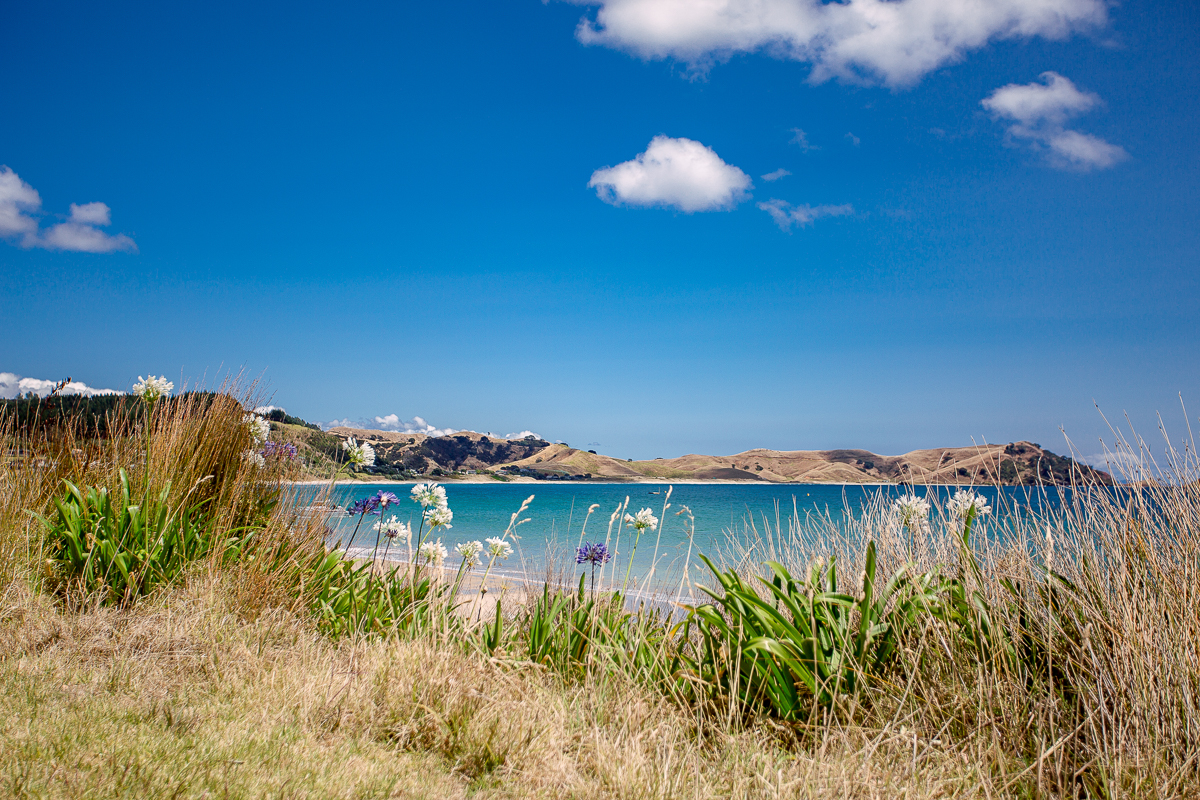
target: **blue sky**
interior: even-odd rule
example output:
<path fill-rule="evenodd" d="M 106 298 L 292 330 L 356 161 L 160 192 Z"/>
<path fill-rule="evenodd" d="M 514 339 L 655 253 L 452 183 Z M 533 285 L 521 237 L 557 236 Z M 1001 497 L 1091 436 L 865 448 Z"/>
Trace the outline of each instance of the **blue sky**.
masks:
<path fill-rule="evenodd" d="M 535 432 L 623 457 L 857 446 L 891 454 L 921 447 L 1029 439 L 1063 451 L 1062 426 L 1085 455 L 1109 435 L 1093 404 L 1153 434 L 1157 411 L 1181 434 L 1180 393 L 1200 409 L 1199 9 L 1190 3 L 1041 0 L 979 0 L 855 0 L 835 9 L 809 0 L 727 0 L 718 19 L 690 0 L 610 0 L 589 5 L 554 2 L 305 5 L 9 4 L 3 10 L 0 206 L 0 373 L 122 389 L 147 372 L 211 384 L 232 369 L 263 377 L 277 404 L 311 421 L 421 418 L 437 428 Z"/>

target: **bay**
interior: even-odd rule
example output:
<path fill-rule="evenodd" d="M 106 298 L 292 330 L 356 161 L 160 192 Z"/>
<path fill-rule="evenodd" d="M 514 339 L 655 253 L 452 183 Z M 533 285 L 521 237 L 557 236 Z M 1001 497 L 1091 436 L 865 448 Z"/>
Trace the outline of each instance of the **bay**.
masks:
<path fill-rule="evenodd" d="M 690 552 L 691 575 L 704 568 L 697 557 L 701 552 L 712 556 L 751 525 L 761 532 L 767 528 L 787 530 L 789 517 L 824 516 L 839 526 L 860 515 L 871 502 L 886 502 L 910 491 L 943 504 L 962 487 L 878 485 L 689 483 L 672 484 L 581 483 L 443 483 L 453 515 L 452 528 L 435 533 L 451 553 L 447 563 L 455 566 L 454 543 L 502 536 L 524 499 L 533 497 L 516 530 L 514 557 L 496 568 L 504 574 L 542 579 L 557 569 L 565 579 L 580 574 L 574 568 L 574 550 L 581 541 L 606 542 L 616 554 L 610 576 L 616 571 L 618 584 L 628 568 L 633 586 L 642 584 L 648 575 L 660 589 L 677 582 Z M 974 487 L 995 509 L 990 529 L 1003 530 L 1006 520 L 1036 510 L 1057 509 L 1070 492 L 1053 487 Z M 420 508 L 409 499 L 410 484 L 342 484 L 335 489 L 334 500 L 344 508 L 381 490 L 395 492 L 402 500 L 384 513 L 420 527 Z M 367 516 L 354 536 L 357 519 L 342 515 L 332 521 L 331 543 L 350 541 L 351 551 L 369 556 L 376 544 L 376 533 L 371 527 L 378 518 Z M 617 508 L 632 514 L 646 507 L 660 520 L 659 530 L 643 534 L 635 549 L 628 526 L 609 522 Z M 407 558 L 403 543 L 389 551 L 389 558 Z"/>

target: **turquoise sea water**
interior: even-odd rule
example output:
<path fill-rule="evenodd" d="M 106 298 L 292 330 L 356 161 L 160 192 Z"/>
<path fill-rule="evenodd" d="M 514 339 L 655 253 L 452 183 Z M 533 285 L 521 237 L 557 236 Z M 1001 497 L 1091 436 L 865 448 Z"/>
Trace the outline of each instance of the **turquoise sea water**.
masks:
<path fill-rule="evenodd" d="M 542 574 L 549 553 L 557 552 L 559 561 L 572 559 L 590 504 L 599 504 L 587 522 L 585 541 L 605 541 L 611 512 L 627 503 L 631 514 L 648 507 L 660 519 L 661 539 L 654 583 L 675 582 L 688 551 L 688 529 L 694 523 L 692 569 L 695 574 L 698 553 L 713 554 L 752 517 L 761 532 L 765 516 L 775 526 L 777 504 L 784 531 L 794 508 L 799 515 L 829 513 L 835 521 L 860 513 L 865 503 L 881 494 L 890 499 L 906 491 L 898 486 L 840 486 L 824 484 L 674 484 L 667 513 L 662 513 L 668 484 L 538 483 L 449 484 L 444 484 L 453 514 L 453 528 L 438 535 L 451 554 L 448 564 L 455 564 L 453 545 L 458 542 L 501 535 L 524 500 L 531 495 L 535 497 L 522 518 L 530 520 L 518 527 L 517 553 L 502 567 L 509 573 Z M 994 520 L 1035 507 L 1057 507 L 1061 501 L 1056 489 L 1045 492 L 1024 487 L 984 487 L 976 489 L 995 507 Z M 339 486 L 334 498 L 343 508 L 381 489 L 397 493 L 402 502 L 384 513 L 412 523 L 415 532 L 420 521 L 419 507 L 409 499 L 410 484 Z M 644 534 L 633 561 L 632 574 L 636 577 L 649 573 L 659 532 Z M 374 517 L 366 517 L 351 546 L 369 551 L 375 546 Z M 346 542 L 357 520 L 342 516 L 336 519 L 332 541 Z M 634 549 L 627 530 L 622 533 L 618 569 L 622 575 Z M 916 487 L 917 495 L 938 494 L 943 503 L 957 487 Z M 404 546 L 398 554 L 394 548 L 388 557 L 406 557 Z M 676 515 L 686 505 L 692 515 Z"/>

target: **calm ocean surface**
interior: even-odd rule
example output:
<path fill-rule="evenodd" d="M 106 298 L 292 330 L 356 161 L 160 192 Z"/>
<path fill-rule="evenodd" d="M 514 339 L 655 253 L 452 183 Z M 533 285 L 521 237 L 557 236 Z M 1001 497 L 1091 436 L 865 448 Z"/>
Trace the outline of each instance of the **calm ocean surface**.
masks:
<path fill-rule="evenodd" d="M 648 507 L 660 519 L 661 539 L 655 583 L 678 575 L 688 551 L 687 529 L 693 524 L 687 515 L 676 515 L 686 505 L 694 519 L 693 575 L 699 562 L 696 553 L 714 554 L 730 533 L 740 531 L 752 517 L 761 532 L 765 516 L 774 527 L 777 503 L 785 532 L 794 505 L 800 516 L 829 513 L 836 521 L 859 513 L 870 497 L 896 497 L 906 491 L 898 486 L 865 487 L 818 484 L 675 484 L 668 509 L 663 513 L 664 498 L 669 485 L 584 483 L 572 484 L 524 483 L 454 484 L 444 484 L 453 517 L 453 528 L 439 535 L 454 561 L 453 546 L 458 542 L 501 535 L 526 497 L 535 496 L 523 517 L 530 520 L 518 528 L 517 551 L 504 567 L 506 572 L 536 574 L 546 562 L 548 554 L 557 551 L 560 561 L 573 555 L 590 504 L 600 504 L 587 523 L 585 540 L 604 542 L 611 513 L 627 501 L 631 514 Z M 977 488 L 995 508 L 993 522 L 1002 522 L 1005 515 L 1031 508 L 1058 507 L 1060 500 L 1055 489 L 1044 492 L 1027 487 Z M 403 502 L 384 513 L 412 523 L 415 532 L 420 521 L 419 507 L 410 500 L 411 484 L 340 485 L 334 499 L 344 507 L 381 489 L 396 493 Z M 649 572 L 658 532 L 644 534 L 634 560 L 633 575 L 643 575 Z M 376 534 L 370 527 L 378 518 L 368 516 L 351 546 L 369 549 L 375 546 Z M 355 520 L 344 516 L 331 521 L 336 527 L 332 539 L 344 542 L 353 531 Z M 956 487 L 916 487 L 917 495 L 938 494 L 943 502 L 956 491 Z M 621 574 L 633 549 L 627 531 L 622 534 L 619 559 Z M 408 554 L 402 545 L 399 555 L 394 547 L 389 557 Z"/>

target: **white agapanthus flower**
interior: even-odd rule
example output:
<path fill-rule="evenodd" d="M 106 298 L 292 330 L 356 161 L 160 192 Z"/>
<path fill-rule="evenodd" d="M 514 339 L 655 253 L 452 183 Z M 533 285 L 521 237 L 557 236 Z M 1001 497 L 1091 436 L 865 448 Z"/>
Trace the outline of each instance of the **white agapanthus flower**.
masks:
<path fill-rule="evenodd" d="M 440 539 L 434 542 L 426 542 L 420 546 L 419 553 L 427 562 L 436 565 L 441 565 L 444 561 L 448 553 Z"/>
<path fill-rule="evenodd" d="M 954 496 L 947 505 L 947 510 L 952 520 L 960 524 L 966 519 L 972 508 L 975 508 L 975 519 L 992 513 L 987 500 L 973 490 L 958 490 Z"/>
<path fill-rule="evenodd" d="M 259 468 L 265 467 L 266 463 L 264 456 L 259 451 L 250 450 L 243 453 L 243 458 L 255 466 Z"/>
<path fill-rule="evenodd" d="M 926 499 L 910 495 L 897 498 L 893 503 L 893 512 L 902 527 L 906 527 L 911 531 L 915 531 L 925 527 L 931 510 L 930 504 Z"/>
<path fill-rule="evenodd" d="M 412 499 L 424 508 L 447 507 L 447 498 L 445 488 L 435 483 L 425 483 L 414 486 L 411 492 Z"/>
<path fill-rule="evenodd" d="M 499 538 L 493 537 L 486 539 L 487 545 L 487 552 L 492 557 L 506 560 L 513 552 L 512 546 L 507 542 Z"/>
<path fill-rule="evenodd" d="M 479 561 L 479 555 L 484 550 L 481 541 L 473 541 L 463 542 L 456 545 L 455 550 L 462 558 L 465 568 L 470 569 L 475 567 Z"/>
<path fill-rule="evenodd" d="M 394 515 L 385 521 L 381 519 L 373 525 L 373 529 L 380 532 L 390 540 L 394 540 L 398 538 L 403 538 L 406 542 L 411 540 L 411 527 L 406 523 L 401 521 Z"/>
<path fill-rule="evenodd" d="M 652 531 L 656 530 L 659 523 L 658 518 L 654 516 L 649 508 L 645 508 L 638 511 L 636 515 L 626 514 L 624 520 L 626 524 L 630 524 L 636 529 L 640 531 L 647 529 Z"/>
<path fill-rule="evenodd" d="M 452 527 L 451 522 L 453 518 L 453 512 L 446 506 L 437 506 L 425 510 L 424 515 L 425 520 L 432 530 L 441 527 L 448 529 Z"/>
<path fill-rule="evenodd" d="M 353 436 L 342 443 L 343 449 L 347 451 L 347 456 L 350 462 L 357 466 L 373 466 L 375 463 L 375 452 L 372 446 L 365 442 L 359 444 Z"/>
<path fill-rule="evenodd" d="M 133 385 L 132 391 L 144 401 L 151 404 L 163 397 L 169 397 L 174 387 L 173 383 L 166 380 L 165 376 L 157 377 L 152 375 L 147 378 L 139 377 L 139 382 Z"/>
<path fill-rule="evenodd" d="M 246 414 L 243 421 L 248 425 L 254 445 L 260 447 L 268 440 L 270 432 L 270 423 L 262 417 L 255 414 Z"/>

